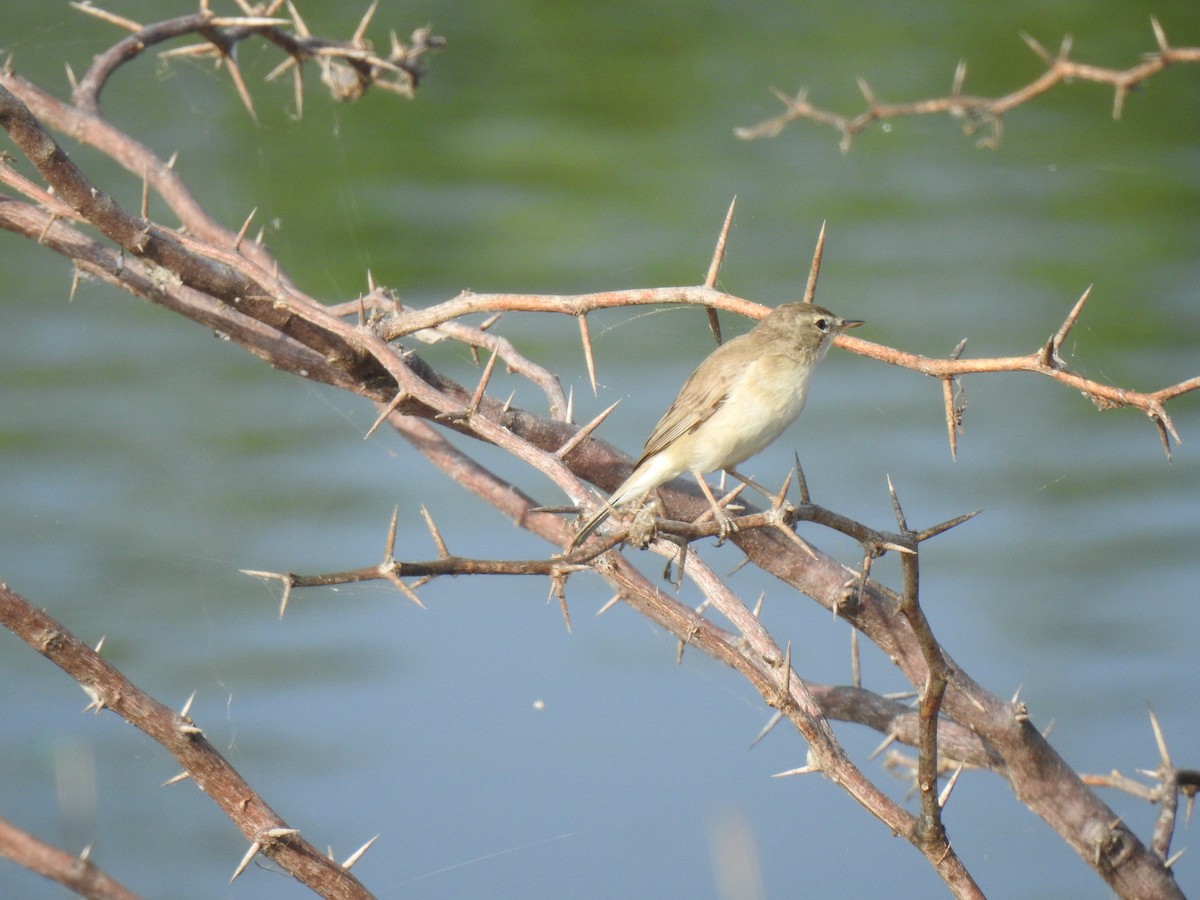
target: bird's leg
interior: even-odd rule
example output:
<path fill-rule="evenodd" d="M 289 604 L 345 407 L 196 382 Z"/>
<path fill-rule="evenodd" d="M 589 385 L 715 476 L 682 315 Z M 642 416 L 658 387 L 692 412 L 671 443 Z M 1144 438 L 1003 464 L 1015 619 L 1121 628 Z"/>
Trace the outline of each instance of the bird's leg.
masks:
<path fill-rule="evenodd" d="M 718 525 L 718 542 L 722 543 L 728 535 L 737 530 L 736 524 L 720 505 L 709 488 L 701 472 L 693 471 L 692 473 L 709 503 L 713 513 L 714 519 Z"/>

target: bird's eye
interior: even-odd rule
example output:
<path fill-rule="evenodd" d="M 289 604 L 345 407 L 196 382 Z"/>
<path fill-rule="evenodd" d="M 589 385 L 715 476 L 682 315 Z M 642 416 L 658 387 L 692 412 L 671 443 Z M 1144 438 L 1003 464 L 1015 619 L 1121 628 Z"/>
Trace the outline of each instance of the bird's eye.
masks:
<path fill-rule="evenodd" d="M 829 332 L 830 325 L 829 320 L 823 317 L 817 319 L 815 323 L 817 329 L 823 333 Z"/>

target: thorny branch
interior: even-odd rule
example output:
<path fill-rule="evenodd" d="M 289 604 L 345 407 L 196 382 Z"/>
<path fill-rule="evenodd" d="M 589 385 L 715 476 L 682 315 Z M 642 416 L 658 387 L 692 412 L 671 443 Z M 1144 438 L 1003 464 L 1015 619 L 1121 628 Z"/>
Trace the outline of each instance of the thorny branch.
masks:
<path fill-rule="evenodd" d="M 877 122 L 903 117 L 946 114 L 963 122 L 963 131 L 970 136 L 984 126 L 990 131 L 978 141 L 978 146 L 993 148 L 999 145 L 1003 131 L 1002 123 L 1004 114 L 1064 83 L 1078 80 L 1110 85 L 1114 88 L 1113 118 L 1120 119 L 1128 92 L 1174 63 L 1200 63 L 1200 48 L 1171 46 L 1160 23 L 1152 16 L 1151 23 L 1158 50 L 1143 54 L 1143 61 L 1123 70 L 1076 62 L 1070 59 L 1072 41 L 1069 35 L 1064 38 L 1057 53 L 1052 53 L 1030 36 L 1022 34 L 1022 38 L 1048 67 L 1044 73 L 1029 83 L 1001 97 L 989 98 L 963 94 L 967 63 L 960 61 L 954 74 L 949 96 L 896 104 L 882 103 L 865 80 L 859 79 L 858 84 L 868 108 L 855 116 L 845 116 L 817 107 L 809 102 L 807 89 L 801 89 L 794 97 L 774 91 L 786 108 L 783 113 L 753 126 L 737 128 L 735 134 L 745 140 L 775 136 L 795 120 L 808 120 L 831 126 L 841 133 L 840 149 L 848 153 L 852 139 Z"/>
<path fill-rule="evenodd" d="M 0 179 L 24 199 L 0 196 L 0 225 L 70 258 L 78 270 L 197 320 L 283 370 L 346 389 L 377 404 L 380 418 L 448 476 L 556 547 L 570 538 L 560 518 L 446 440 L 448 429 L 496 446 L 529 465 L 579 506 L 591 497 L 585 481 L 609 489 L 627 474 L 630 461 L 590 435 L 606 413 L 578 430 L 556 378 L 492 331 L 497 314 L 510 310 L 558 312 L 576 317 L 590 370 L 595 368 L 586 315 L 594 309 L 639 304 L 689 303 L 759 317 L 766 309 L 712 288 L 725 253 L 728 217 L 703 286 L 625 290 L 569 297 L 466 294 L 426 310 L 407 309 L 371 282 L 364 298 L 325 307 L 291 284 L 263 246 L 214 222 L 192 198 L 169 164 L 102 120 L 98 107 L 100 90 L 117 67 L 154 41 L 187 33 L 177 20 L 150 26 L 118 22 L 139 37 L 103 54 L 76 87 L 75 103 L 64 104 L 7 70 L 0 74 L 0 122 L 46 183 L 44 187 L 3 165 Z M 256 573 L 282 581 L 286 600 L 295 586 L 384 577 L 419 604 L 418 588 L 430 578 L 464 572 L 547 576 L 565 611 L 569 575 L 588 567 L 607 581 L 621 600 L 677 637 L 741 672 L 810 745 L 809 764 L 798 771 L 822 772 L 921 851 L 957 896 L 979 896 L 978 889 L 945 838 L 936 786 L 939 771 L 969 765 L 994 771 L 1122 895 L 1178 896 L 1157 834 L 1151 851 L 1093 794 L 1030 724 L 1022 706 L 998 699 L 973 682 L 940 647 L 919 607 L 918 544 L 968 517 L 914 533 L 897 507 L 898 533 L 881 532 L 812 504 L 802 483 L 802 506 L 785 504 L 786 484 L 767 511 L 743 503 L 733 541 L 752 562 L 843 618 L 891 657 L 920 694 L 917 712 L 866 690 L 806 683 L 792 667 L 790 647 L 781 648 L 759 619 L 712 571 L 691 542 L 716 530 L 700 516 L 708 504 L 686 485 L 663 487 L 665 514 L 639 541 L 676 564 L 732 627 L 724 629 L 649 582 L 616 547 L 628 534 L 620 529 L 598 547 L 544 560 L 483 560 L 454 556 L 429 516 L 425 516 L 439 557 L 417 562 L 394 560 L 394 518 L 381 563 L 348 572 L 306 576 Z M 1083 391 L 1095 401 L 1140 408 L 1155 421 L 1164 440 L 1175 431 L 1163 407 L 1169 399 L 1200 387 L 1200 377 L 1147 395 L 1093 382 L 1067 371 L 1057 352 L 1083 304 L 1081 299 L 1058 333 L 1033 355 L 996 360 L 962 360 L 962 344 L 945 360 L 931 360 L 843 336 L 838 343 L 847 349 L 931 375 L 943 382 L 952 447 L 962 406 L 954 399 L 960 376 L 977 371 L 1036 371 Z M 841 750 L 828 719 L 858 720 L 918 749 L 922 815 L 916 817 L 884 795 Z M 214 17 L 204 5 L 189 25 L 206 42 L 193 52 L 218 56 L 246 98 L 232 49 L 253 33 L 282 45 L 295 63 L 338 56 L 291 16 L 297 43 L 287 44 L 273 3 L 237 19 Z M 88 179 L 44 130 L 49 127 L 91 144 L 142 178 L 184 224 L 184 234 L 129 211 Z M 461 341 L 488 352 L 489 362 L 471 390 L 434 371 L 416 352 L 389 343 L 400 338 Z M 72 640 L 61 642 L 62 664 L 109 706 L 136 690 L 87 648 Z M 864 547 L 864 569 L 855 573 L 797 537 L 791 527 L 798 519 L 815 522 L 852 536 Z M 488 396 L 489 377 L 499 361 L 539 386 L 551 414 L 545 418 Z M 356 73 L 389 74 L 438 42 L 427 34 L 380 63 L 363 42 L 369 12 L 340 59 Z M 294 831 L 272 817 L 255 823 L 250 854 L 305 848 Z M 869 578 L 870 560 L 888 551 L 902 553 L 905 586 L 900 594 Z M 202 736 L 186 717 L 171 712 L 164 746 L 202 746 Z M 457 321 L 472 312 L 494 314 L 477 328 Z M 14 619 L 34 615 L 13 596 Z M 38 619 L 34 631 L 66 633 Z M 818 254 L 809 283 L 815 291 Z M 188 773 L 202 764 L 188 756 Z"/>

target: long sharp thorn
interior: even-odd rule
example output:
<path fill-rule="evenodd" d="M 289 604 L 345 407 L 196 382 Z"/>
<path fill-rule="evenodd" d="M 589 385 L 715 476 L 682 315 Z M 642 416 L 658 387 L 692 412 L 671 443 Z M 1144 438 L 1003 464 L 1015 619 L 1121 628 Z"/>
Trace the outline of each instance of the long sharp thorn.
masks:
<path fill-rule="evenodd" d="M 1152 707 L 1148 706 L 1148 711 L 1157 746 L 1160 754 L 1160 762 L 1163 768 L 1167 769 L 1171 768 L 1171 762 L 1165 739 L 1160 724 Z"/>
<path fill-rule="evenodd" d="M 254 857 L 261 848 L 261 844 L 257 841 L 253 841 L 246 854 L 242 859 L 230 879 L 230 883 L 237 879 L 245 870 Z"/>
<path fill-rule="evenodd" d="M 257 212 L 256 206 L 249 214 L 240 229 L 236 236 L 233 245 L 234 252 L 239 252 L 242 243 L 254 217 Z"/>
<path fill-rule="evenodd" d="M 367 28 L 376 11 L 378 4 L 378 0 L 373 0 L 363 16 L 351 40 L 351 44 L 356 47 L 362 46 Z"/>
<path fill-rule="evenodd" d="M 494 370 L 500 347 L 499 343 L 497 343 L 487 364 L 470 402 L 468 408 L 470 410 L 477 410 L 479 405 L 482 400 L 487 387 Z"/>
<path fill-rule="evenodd" d="M 706 287 L 715 289 L 720 270 L 726 253 L 728 237 L 736 205 L 736 194 L 731 201 L 719 235 L 704 283 Z M 722 337 L 719 319 L 716 307 L 706 306 L 706 315 L 710 329 L 718 345 L 722 344 Z"/>
<path fill-rule="evenodd" d="M 349 870 L 378 839 L 380 835 L 376 834 L 350 856 L 341 864 L 343 869 Z"/>
<path fill-rule="evenodd" d="M 444 559 L 450 558 L 450 554 L 444 540 L 431 515 L 424 504 L 421 504 L 421 511 L 439 553 L 439 558 Z"/>
<path fill-rule="evenodd" d="M 1030 35 L 1024 32 L 1018 33 L 1022 39 L 1043 61 L 1048 66 L 1052 66 L 1055 60 L 1042 44 Z"/>
<path fill-rule="evenodd" d="M 234 82 L 237 91 L 252 120 L 257 124 L 258 120 L 249 91 L 243 79 L 239 68 L 232 54 L 225 56 L 231 78 Z"/>
<path fill-rule="evenodd" d="M 704 283 L 706 287 L 714 288 L 726 253 L 727 241 L 735 209 L 737 199 L 736 194 L 731 201 L 721 229 Z"/>
<path fill-rule="evenodd" d="M 404 390 L 400 390 L 390 402 L 364 435 L 364 440 L 368 439 L 391 414 L 395 412 L 408 396 L 408 392 Z"/>
<path fill-rule="evenodd" d="M 943 533 L 973 518 L 982 512 L 982 508 L 968 513 L 964 514 L 933 526 L 921 532 L 915 536 L 917 542 L 919 543 Z M 907 548 L 894 548 L 908 552 L 912 552 Z"/>
<path fill-rule="evenodd" d="M 826 221 L 823 221 L 818 237 L 811 265 L 803 301 L 810 304 L 814 302 L 826 233 Z"/>
<path fill-rule="evenodd" d="M 766 737 L 783 718 L 783 712 L 776 710 L 769 720 L 751 742 L 750 746 L 754 747 Z"/>
<path fill-rule="evenodd" d="M 794 453 L 794 469 L 801 501 L 805 505 L 810 504 L 811 498 L 804 473 L 799 458 L 798 453 Z"/>
<path fill-rule="evenodd" d="M 390 521 L 385 546 L 385 560 L 391 560 L 394 558 L 394 551 L 398 522 L 398 505 L 394 507 Z"/>
<path fill-rule="evenodd" d="M 1051 358 L 1042 360 L 1049 365 L 1060 361 L 1058 357 L 1062 345 L 1081 313 L 1084 305 L 1089 298 L 1093 285 L 1089 285 L 1075 304 L 1061 326 L 1052 338 L 1047 346 L 1047 355 Z"/>
<path fill-rule="evenodd" d="M 1168 41 L 1164 31 L 1157 17 L 1151 16 L 1151 23 L 1157 44 L 1162 52 L 1166 52 L 1170 49 Z"/>
<path fill-rule="evenodd" d="M 622 401 L 618 400 L 612 404 L 579 430 L 554 453 L 559 459 L 563 459 L 568 454 L 596 429 L 618 405 Z"/>
<path fill-rule="evenodd" d="M 578 318 L 582 343 L 585 356 L 585 362 L 594 396 L 598 396 L 595 363 L 589 325 L 586 314 L 580 314 Z"/>
<path fill-rule="evenodd" d="M 957 460 L 957 440 L 959 425 L 954 402 L 954 376 L 948 376 L 941 379 L 942 383 L 946 422 L 951 453 L 953 462 Z"/>
<path fill-rule="evenodd" d="M 293 88 L 294 100 L 296 107 L 296 111 L 295 115 L 297 120 L 302 119 L 303 109 L 303 77 L 301 64 L 297 61 L 293 69 Z"/>
<path fill-rule="evenodd" d="M 621 594 L 615 594 L 611 599 L 601 606 L 595 614 L 595 618 L 604 614 L 619 602 L 621 598 Z"/>
<path fill-rule="evenodd" d="M 938 798 L 938 804 L 939 808 L 944 808 L 955 785 L 958 779 L 965 767 L 965 763 L 960 762 L 943 789 Z"/>
<path fill-rule="evenodd" d="M 426 609 L 424 604 L 415 592 L 399 577 L 393 568 L 383 574 L 392 584 L 421 609 Z"/>
<path fill-rule="evenodd" d="M 891 500 L 898 525 L 902 533 L 907 533 L 908 529 L 904 514 L 893 483 L 889 474 L 887 478 L 888 487 Z"/>
<path fill-rule="evenodd" d="M 136 32 L 143 30 L 143 26 L 137 22 L 106 11 L 93 6 L 87 2 L 73 2 L 69 5 L 78 11 L 94 16 L 129 31 Z"/>

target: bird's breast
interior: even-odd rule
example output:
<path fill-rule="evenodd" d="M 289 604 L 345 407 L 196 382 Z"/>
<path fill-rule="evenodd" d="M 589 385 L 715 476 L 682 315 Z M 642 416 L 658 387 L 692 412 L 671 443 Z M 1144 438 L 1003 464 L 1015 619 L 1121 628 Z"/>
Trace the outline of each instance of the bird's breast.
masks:
<path fill-rule="evenodd" d="M 777 438 L 798 416 L 805 404 L 811 366 L 801 366 L 788 357 L 764 356 L 754 361 L 735 381 L 722 404 L 694 434 L 697 439 L 691 443 L 692 458 L 690 468 L 706 472 L 735 466 L 763 449 Z"/>

